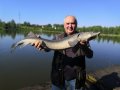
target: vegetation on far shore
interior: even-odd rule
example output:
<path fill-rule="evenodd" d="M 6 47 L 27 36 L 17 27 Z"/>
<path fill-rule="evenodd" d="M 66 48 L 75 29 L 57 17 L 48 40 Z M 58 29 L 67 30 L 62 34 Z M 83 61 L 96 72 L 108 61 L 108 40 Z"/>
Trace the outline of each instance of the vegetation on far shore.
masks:
<path fill-rule="evenodd" d="M 0 21 L 0 33 L 9 32 L 27 32 L 32 31 L 47 32 L 60 32 L 64 30 L 63 24 L 52 24 L 54 25 L 50 24 L 44 25 L 30 24 L 30 23 L 25 21 L 24 23 L 17 23 L 13 20 L 9 21 L 10 22 L 5 22 L 1 20 Z M 103 35 L 114 36 L 120 36 L 120 26 L 109 27 L 95 26 L 90 26 L 88 27 L 78 27 L 77 30 L 80 31 L 86 32 L 86 31 L 101 32 L 102 35 L 105 36 Z"/>

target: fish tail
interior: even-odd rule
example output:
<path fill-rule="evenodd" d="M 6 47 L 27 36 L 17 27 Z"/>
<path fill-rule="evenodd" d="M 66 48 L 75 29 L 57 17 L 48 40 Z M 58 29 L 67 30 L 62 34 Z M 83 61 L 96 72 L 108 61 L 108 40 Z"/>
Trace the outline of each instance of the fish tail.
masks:
<path fill-rule="evenodd" d="M 14 44 L 12 44 L 10 52 L 13 53 L 11 52 L 15 51 L 16 47 L 17 47 L 15 42 Z"/>
<path fill-rule="evenodd" d="M 15 48 L 20 46 L 20 47 L 24 45 L 24 42 L 18 42 L 20 43 L 16 43 L 11 46 L 11 48 Z"/>
<path fill-rule="evenodd" d="M 15 44 L 16 46 L 15 42 L 14 44 L 12 44 L 11 48 L 15 48 Z"/>
<path fill-rule="evenodd" d="M 13 52 L 17 47 L 21 47 L 24 46 L 24 43 L 22 42 L 18 43 L 14 43 L 11 47 L 11 52 Z"/>

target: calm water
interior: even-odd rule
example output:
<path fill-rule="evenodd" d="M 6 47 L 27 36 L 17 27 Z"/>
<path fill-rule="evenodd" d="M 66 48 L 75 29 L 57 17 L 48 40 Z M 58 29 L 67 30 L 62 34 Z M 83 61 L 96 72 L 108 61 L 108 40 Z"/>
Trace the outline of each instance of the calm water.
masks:
<path fill-rule="evenodd" d="M 0 90 L 16 90 L 25 87 L 33 85 L 36 85 L 50 80 L 50 74 L 53 51 L 49 52 L 38 51 L 37 49 L 31 46 L 29 46 L 19 49 L 21 48 L 16 49 L 15 51 L 11 53 L 11 49 L 10 48 L 12 44 L 24 38 L 24 35 L 22 34 L 17 34 L 16 36 L 6 35 L 0 35 Z M 87 68 L 87 72 L 94 71 L 103 68 L 108 67 L 114 65 L 120 65 L 120 43 L 116 41 L 109 39 L 104 39 L 100 38 L 102 39 L 98 39 L 90 41 L 91 47 L 92 48 L 94 52 L 94 56 L 92 59 L 88 59 L 86 60 Z M 52 39 L 53 37 L 53 35 L 51 35 L 41 34 L 41 36 L 48 39 Z"/>

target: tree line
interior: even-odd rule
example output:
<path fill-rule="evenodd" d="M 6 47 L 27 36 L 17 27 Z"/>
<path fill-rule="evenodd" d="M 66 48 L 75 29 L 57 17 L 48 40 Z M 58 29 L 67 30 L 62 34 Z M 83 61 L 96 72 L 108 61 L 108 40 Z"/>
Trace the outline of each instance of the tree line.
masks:
<path fill-rule="evenodd" d="M 47 32 L 63 31 L 64 29 L 64 28 L 63 24 L 52 24 L 54 25 L 50 24 L 42 25 L 34 24 L 30 24 L 30 23 L 25 21 L 24 23 L 17 23 L 13 20 L 9 21 L 10 22 L 5 22 L 1 20 L 0 21 L 0 32 L 16 32 L 23 31 L 28 30 L 26 31 L 31 30 L 37 30 Z M 87 27 L 78 27 L 77 30 L 79 31 L 83 31 L 83 32 L 87 31 L 100 32 L 104 34 L 111 34 L 120 35 L 120 26 L 109 27 L 95 26 L 91 26 Z"/>

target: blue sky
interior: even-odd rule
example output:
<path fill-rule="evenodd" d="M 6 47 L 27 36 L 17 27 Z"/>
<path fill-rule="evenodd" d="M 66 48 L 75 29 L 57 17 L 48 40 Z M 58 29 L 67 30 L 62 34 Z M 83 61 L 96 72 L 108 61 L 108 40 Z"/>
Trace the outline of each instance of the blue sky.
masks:
<path fill-rule="evenodd" d="M 75 15 L 78 21 L 78 26 L 91 26 L 95 25 L 108 26 L 119 26 L 120 24 L 120 0 L 0 0 L 0 19 L 3 21 L 9 21 L 13 19 L 17 23 L 22 23 L 25 21 L 29 22 L 32 24 L 37 24 L 41 25 L 48 24 L 63 24 L 64 17 L 68 15 Z"/>

